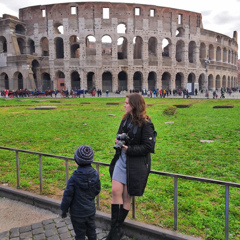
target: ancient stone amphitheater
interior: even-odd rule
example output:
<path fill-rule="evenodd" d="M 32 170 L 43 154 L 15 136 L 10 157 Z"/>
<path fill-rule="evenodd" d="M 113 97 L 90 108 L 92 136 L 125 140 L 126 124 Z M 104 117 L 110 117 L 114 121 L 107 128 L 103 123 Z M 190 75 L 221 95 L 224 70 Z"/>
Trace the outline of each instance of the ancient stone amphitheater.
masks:
<path fill-rule="evenodd" d="M 232 37 L 208 30 L 203 28 L 201 13 L 192 12 L 183 10 L 149 5 L 102 2 L 74 2 L 69 3 L 42 5 L 28 7 L 19 9 L 19 18 L 5 14 L 0 19 L 0 90 L 7 89 L 37 89 L 43 91 L 47 89 L 81 89 L 90 90 L 94 88 L 109 92 L 149 89 L 184 89 L 189 82 L 201 90 L 210 89 L 228 88 L 237 87 L 237 63 L 238 55 L 237 32 L 234 31 Z"/>

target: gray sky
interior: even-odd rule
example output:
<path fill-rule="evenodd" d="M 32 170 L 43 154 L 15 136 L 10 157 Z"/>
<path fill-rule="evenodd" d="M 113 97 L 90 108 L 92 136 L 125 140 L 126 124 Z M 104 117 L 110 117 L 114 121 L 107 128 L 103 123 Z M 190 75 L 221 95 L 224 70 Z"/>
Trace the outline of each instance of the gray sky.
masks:
<path fill-rule="evenodd" d="M 228 36 L 233 38 L 233 31 L 238 31 L 238 35 L 240 32 L 240 0 L 217 1 L 209 0 L 192 1 L 186 0 L 147 0 L 125 0 L 121 1 L 117 0 L 112 0 L 109 2 L 117 2 L 136 3 L 161 6 L 164 7 L 168 7 L 187 10 L 200 13 L 202 14 L 203 24 L 204 29 L 211 30 Z M 75 1 L 59 0 L 37 0 L 33 1 L 27 0 L 23 1 L 15 0 L 1 0 L 0 5 L 0 18 L 4 12 L 18 17 L 18 10 L 21 8 L 38 5 L 52 4 L 55 3 L 76 2 Z M 96 0 L 97 1 L 88 0 L 88 2 L 104 2 L 108 1 Z M 240 34 L 238 37 L 238 42 L 239 48 L 240 38 Z M 80 2 L 87 2 L 85 1 L 77 1 Z M 240 54 L 240 48 L 239 51 Z"/>

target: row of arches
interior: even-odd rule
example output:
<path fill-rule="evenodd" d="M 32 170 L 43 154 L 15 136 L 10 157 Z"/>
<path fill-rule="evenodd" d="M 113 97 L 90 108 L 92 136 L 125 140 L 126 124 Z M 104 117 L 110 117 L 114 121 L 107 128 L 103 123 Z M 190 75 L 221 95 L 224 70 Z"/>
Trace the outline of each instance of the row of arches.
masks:
<path fill-rule="evenodd" d="M 84 83 L 77 70 L 70 73 L 70 80 L 69 84 L 63 71 L 57 71 L 54 77 L 52 78 L 49 73 L 45 72 L 40 75 L 40 79 L 35 79 L 37 89 L 41 89 L 43 90 L 56 88 L 59 90 L 73 89 L 74 90 L 80 89 L 91 90 L 95 88 L 101 88 L 103 92 L 107 90 L 110 92 L 118 90 L 119 91 L 128 91 L 131 89 L 139 90 L 146 89 L 156 90 L 154 89 L 184 89 L 187 83 L 198 83 L 200 90 L 204 88 L 205 73 L 202 73 L 197 77 L 195 73 L 191 73 L 185 76 L 181 71 L 174 75 L 168 72 L 165 72 L 160 75 L 153 71 L 149 72 L 145 81 L 144 74 L 140 71 L 135 71 L 131 77 L 126 71 L 120 71 L 116 76 L 110 71 L 102 72 L 100 83 L 97 83 L 95 73 L 91 71 L 86 74 Z M 222 78 L 219 74 L 215 78 L 212 74 L 208 74 L 208 89 L 213 90 L 217 88 L 231 88 L 236 86 L 237 79 L 229 76 L 223 75 Z M 24 80 L 21 72 L 15 72 L 11 80 L 12 81 L 11 86 L 14 89 L 24 89 Z M 0 89 L 9 89 L 10 85 L 10 80 L 8 75 L 4 72 L 0 74 Z"/>

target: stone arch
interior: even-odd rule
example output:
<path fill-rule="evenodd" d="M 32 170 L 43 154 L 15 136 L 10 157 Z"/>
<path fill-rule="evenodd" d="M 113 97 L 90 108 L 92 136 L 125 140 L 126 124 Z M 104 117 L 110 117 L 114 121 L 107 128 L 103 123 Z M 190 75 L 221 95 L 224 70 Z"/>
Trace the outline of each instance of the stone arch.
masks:
<path fill-rule="evenodd" d="M 225 46 L 223 49 L 223 62 L 226 63 L 227 61 L 227 50 Z"/>
<path fill-rule="evenodd" d="M 225 87 L 230 87 L 231 86 L 230 77 L 229 75 L 228 77 L 227 86 Z"/>
<path fill-rule="evenodd" d="M 208 77 L 208 88 L 209 90 L 213 90 L 214 86 L 214 79 L 212 74 L 211 73 Z"/>
<path fill-rule="evenodd" d="M 5 37 L 4 36 L 0 36 L 0 53 L 6 53 L 7 51 L 7 42 Z"/>
<path fill-rule="evenodd" d="M 127 59 L 127 44 L 128 42 L 126 38 L 124 37 L 120 37 L 119 39 L 118 37 L 117 44 L 118 57 L 119 61 L 121 59 Z"/>
<path fill-rule="evenodd" d="M 25 54 L 26 52 L 26 47 L 25 40 L 22 38 L 17 38 L 18 46 L 19 46 L 20 54 Z"/>
<path fill-rule="evenodd" d="M 96 55 L 96 38 L 92 35 L 88 35 L 86 38 L 86 55 L 88 56 L 92 55 Z"/>
<path fill-rule="evenodd" d="M 165 57 L 171 57 L 172 45 L 171 40 L 167 38 L 164 38 L 162 41 L 162 56 Z"/>
<path fill-rule="evenodd" d="M 71 58 L 79 58 L 80 56 L 80 50 L 79 39 L 76 35 L 72 35 L 69 39 L 70 48 Z"/>
<path fill-rule="evenodd" d="M 225 74 L 222 78 L 222 87 L 225 88 L 227 87 L 227 82 Z"/>
<path fill-rule="evenodd" d="M 112 38 L 108 35 L 104 35 L 101 40 L 102 44 L 102 55 L 105 56 L 103 55 L 107 56 L 111 56 L 112 54 Z"/>
<path fill-rule="evenodd" d="M 196 63 L 196 54 L 197 50 L 196 43 L 195 41 L 191 41 L 189 44 L 188 49 L 188 58 L 190 63 Z"/>
<path fill-rule="evenodd" d="M 150 37 L 148 41 L 148 54 L 150 58 L 152 56 L 157 57 L 157 49 L 158 43 L 156 38 L 154 37 Z"/>
<path fill-rule="evenodd" d="M 216 38 L 216 42 L 221 43 L 221 36 L 218 35 Z"/>
<path fill-rule="evenodd" d="M 87 90 L 90 92 L 95 89 L 95 73 L 93 72 L 88 72 L 87 75 Z"/>
<path fill-rule="evenodd" d="M 221 60 L 221 48 L 218 46 L 216 50 L 216 61 L 220 62 Z"/>
<path fill-rule="evenodd" d="M 231 51 L 229 49 L 228 54 L 228 63 L 231 63 Z"/>
<path fill-rule="evenodd" d="M 121 91 L 128 91 L 128 86 L 127 88 L 128 80 L 128 76 L 126 72 L 124 71 L 122 71 L 118 73 L 118 90 Z"/>
<path fill-rule="evenodd" d="M 214 47 L 211 43 L 209 46 L 209 50 L 208 57 L 209 55 L 209 60 L 214 60 Z"/>
<path fill-rule="evenodd" d="M 184 74 L 180 72 L 176 74 L 175 83 L 175 89 L 180 90 L 182 90 L 184 87 Z"/>
<path fill-rule="evenodd" d="M 38 88 L 38 84 L 39 86 L 38 81 L 38 79 L 40 75 L 40 64 L 36 59 L 32 61 L 32 67 L 33 77 L 37 90 Z"/>
<path fill-rule="evenodd" d="M 30 53 L 32 56 L 35 52 L 35 43 L 33 39 L 32 41 L 31 37 L 28 41 L 29 54 Z"/>
<path fill-rule="evenodd" d="M 56 87 L 58 91 L 66 90 L 65 83 L 65 76 L 64 72 L 60 71 L 57 71 L 56 73 L 57 85 Z"/>
<path fill-rule="evenodd" d="M 5 89 L 9 89 L 9 79 L 8 75 L 4 72 L 2 74 L 1 72 L 0 79 L 0 91 L 4 90 Z"/>
<path fill-rule="evenodd" d="M 190 73 L 188 76 L 188 83 L 195 83 L 196 79 L 196 75 L 194 73 Z"/>
<path fill-rule="evenodd" d="M 57 59 L 61 59 L 64 58 L 64 43 L 62 38 L 61 37 L 57 37 L 54 39 L 55 45 L 55 49 L 56 57 Z"/>
<path fill-rule="evenodd" d="M 45 72 L 43 73 L 42 74 L 42 91 L 48 90 L 52 89 L 52 83 L 51 78 L 49 73 Z"/>
<path fill-rule="evenodd" d="M 133 87 L 135 91 L 142 91 L 142 90 L 143 74 L 139 71 L 138 71 L 134 73 L 133 78 Z"/>
<path fill-rule="evenodd" d="M 24 26 L 20 24 L 17 24 L 15 27 L 15 33 L 18 34 L 25 35 L 26 34 L 26 30 Z"/>
<path fill-rule="evenodd" d="M 176 47 L 176 61 L 178 62 L 182 62 L 184 61 L 185 49 L 185 45 L 184 41 L 180 40 L 178 42 L 177 40 Z"/>
<path fill-rule="evenodd" d="M 216 78 L 216 84 L 215 82 L 216 89 L 220 89 L 221 87 L 221 80 L 220 75 L 217 75 Z"/>
<path fill-rule="evenodd" d="M 13 76 L 13 89 L 17 89 L 21 90 L 20 89 L 22 90 L 24 88 L 23 83 L 23 76 L 21 72 L 15 72 Z"/>
<path fill-rule="evenodd" d="M 204 90 L 205 85 L 204 87 L 205 78 L 205 74 L 203 73 L 201 74 L 200 75 L 198 81 L 199 85 L 199 89 L 200 91 Z"/>
<path fill-rule="evenodd" d="M 40 46 L 42 51 L 41 55 L 44 56 L 49 56 L 49 43 L 48 38 L 44 37 L 42 38 L 41 38 L 40 42 Z"/>
<path fill-rule="evenodd" d="M 63 24 L 59 22 L 56 22 L 54 25 L 54 33 L 57 34 L 64 34 L 64 31 Z"/>
<path fill-rule="evenodd" d="M 176 33 L 176 37 L 184 37 L 185 35 L 185 29 L 183 27 L 179 27 L 178 29 L 177 27 Z"/>
<path fill-rule="evenodd" d="M 139 36 L 135 37 L 134 36 L 133 43 L 134 49 L 134 53 L 133 58 L 136 59 L 142 59 L 143 45 L 143 41 L 141 37 Z"/>
<path fill-rule="evenodd" d="M 106 92 L 107 89 L 110 92 L 112 92 L 112 73 L 108 71 L 107 71 L 103 73 L 102 76 L 102 91 L 105 92 Z"/>
<path fill-rule="evenodd" d="M 125 34 L 127 29 L 126 24 L 124 23 L 120 23 L 119 25 L 118 23 L 117 29 L 117 33 L 120 34 Z"/>
<path fill-rule="evenodd" d="M 152 90 L 152 91 L 156 90 L 157 79 L 157 75 L 156 72 L 151 71 L 150 73 L 149 71 L 148 78 L 148 90 Z"/>
<path fill-rule="evenodd" d="M 200 51 L 199 58 L 201 59 L 205 59 L 207 55 L 206 54 L 206 44 L 202 42 L 200 45 Z"/>
<path fill-rule="evenodd" d="M 80 75 L 79 74 L 77 71 L 73 71 L 71 74 L 71 89 L 76 90 L 81 89 Z"/>
<path fill-rule="evenodd" d="M 170 89 L 171 75 L 169 72 L 164 72 L 162 75 L 162 80 L 161 78 L 162 84 L 162 89 L 167 89 L 165 90 Z"/>

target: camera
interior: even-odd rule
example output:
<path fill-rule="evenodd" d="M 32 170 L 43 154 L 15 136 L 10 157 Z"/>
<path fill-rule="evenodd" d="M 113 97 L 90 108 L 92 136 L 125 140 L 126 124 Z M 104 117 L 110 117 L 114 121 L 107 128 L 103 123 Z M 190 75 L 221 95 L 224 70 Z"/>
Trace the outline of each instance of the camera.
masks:
<path fill-rule="evenodd" d="M 118 150 L 122 150 L 121 149 L 123 145 L 127 145 L 128 144 L 130 139 L 128 135 L 129 134 L 123 133 L 122 134 L 118 134 L 116 138 L 118 141 L 114 146 L 114 149 Z"/>

